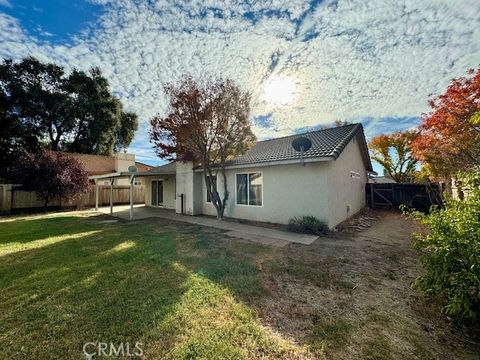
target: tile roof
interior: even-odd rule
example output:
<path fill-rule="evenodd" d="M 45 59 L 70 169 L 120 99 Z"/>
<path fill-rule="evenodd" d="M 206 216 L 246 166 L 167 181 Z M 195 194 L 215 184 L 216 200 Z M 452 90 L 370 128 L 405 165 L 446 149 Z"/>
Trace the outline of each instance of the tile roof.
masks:
<path fill-rule="evenodd" d="M 355 137 L 358 139 L 362 155 L 364 159 L 367 171 L 373 171 L 368 149 L 363 130 L 363 126 L 359 123 L 332 128 L 329 128 L 316 131 L 299 134 L 257 142 L 247 153 L 232 160 L 228 161 L 227 166 L 246 165 L 251 165 L 289 160 L 301 159 L 301 154 L 292 148 L 292 140 L 301 137 L 307 137 L 312 143 L 312 147 L 303 154 L 304 159 L 327 158 L 336 159 L 342 152 L 348 143 Z M 176 164 L 174 162 L 157 167 L 143 174 L 164 174 L 175 173 Z"/>
<path fill-rule="evenodd" d="M 367 170 L 373 171 L 363 131 L 363 126 L 360 124 L 350 124 L 343 126 L 319 130 L 302 134 L 298 134 L 264 141 L 257 142 L 247 153 L 230 161 L 228 165 L 232 166 L 237 165 L 257 164 L 261 163 L 299 159 L 301 158 L 300 152 L 295 151 L 291 145 L 293 140 L 300 137 L 306 137 L 312 142 L 312 146 L 309 150 L 304 152 L 303 156 L 305 159 L 318 158 L 329 158 L 336 159 L 353 137 L 357 136 L 365 162 Z"/>

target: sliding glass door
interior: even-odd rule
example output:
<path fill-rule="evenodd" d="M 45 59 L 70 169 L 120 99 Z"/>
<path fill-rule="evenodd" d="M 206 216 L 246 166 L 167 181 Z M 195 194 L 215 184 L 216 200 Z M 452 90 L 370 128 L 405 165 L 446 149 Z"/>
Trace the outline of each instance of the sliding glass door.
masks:
<path fill-rule="evenodd" d="M 152 192 L 151 197 L 151 205 L 154 206 L 163 206 L 163 180 L 154 180 L 153 179 L 151 188 Z"/>

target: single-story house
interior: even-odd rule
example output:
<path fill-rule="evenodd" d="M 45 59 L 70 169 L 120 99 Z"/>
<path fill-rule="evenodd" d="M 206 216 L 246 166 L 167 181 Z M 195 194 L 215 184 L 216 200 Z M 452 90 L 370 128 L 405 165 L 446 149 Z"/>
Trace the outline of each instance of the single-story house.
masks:
<path fill-rule="evenodd" d="M 92 176 L 96 176 L 108 174 L 116 172 L 126 172 L 130 166 L 135 166 L 138 171 L 148 171 L 154 167 L 137 161 L 135 160 L 135 154 L 121 153 L 116 153 L 111 156 L 75 153 L 62 153 L 78 160 L 83 166 L 88 175 Z M 114 181 L 114 185 L 128 185 L 128 178 L 116 178 Z M 99 183 L 101 185 L 109 185 L 110 183 L 108 178 Z M 141 181 L 137 181 L 137 185 L 142 185 Z"/>
<path fill-rule="evenodd" d="M 249 220 L 285 224 L 294 216 L 312 215 L 325 222 L 331 228 L 358 212 L 365 206 L 365 185 L 367 181 L 367 172 L 373 172 L 362 124 L 351 124 L 343 126 L 257 142 L 246 154 L 227 162 L 227 187 L 229 195 L 225 212 L 226 217 Z M 178 213 L 193 215 L 216 215 L 216 211 L 207 194 L 203 170 L 190 162 L 175 162 L 142 172 L 110 174 L 110 177 L 130 176 L 130 181 L 141 177 L 146 187 L 146 197 L 145 202 L 147 206 L 173 209 Z M 303 136 L 311 141 L 311 148 L 303 152 L 296 151 L 292 146 L 292 140 Z M 221 174 L 219 173 L 216 182 L 221 197 L 224 188 Z M 96 177 L 97 181 L 106 178 Z"/>

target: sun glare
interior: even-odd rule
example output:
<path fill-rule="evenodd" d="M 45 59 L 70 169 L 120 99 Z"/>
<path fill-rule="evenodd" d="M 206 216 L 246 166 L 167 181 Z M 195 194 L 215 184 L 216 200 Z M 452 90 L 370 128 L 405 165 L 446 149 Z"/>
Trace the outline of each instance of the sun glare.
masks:
<path fill-rule="evenodd" d="M 279 106 L 285 105 L 293 101 L 296 95 L 296 85 L 293 79 L 285 77 L 279 76 L 271 79 L 267 81 L 264 85 L 262 96 L 262 99 L 270 105 Z"/>

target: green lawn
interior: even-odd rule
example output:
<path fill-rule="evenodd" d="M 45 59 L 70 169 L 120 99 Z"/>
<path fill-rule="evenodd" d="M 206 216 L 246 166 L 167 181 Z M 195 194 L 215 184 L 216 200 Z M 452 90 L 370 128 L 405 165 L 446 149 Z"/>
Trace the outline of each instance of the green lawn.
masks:
<path fill-rule="evenodd" d="M 254 312 L 243 302 L 266 293 L 253 258 L 269 248 L 220 240 L 222 233 L 215 231 L 206 232 L 195 226 L 169 223 L 161 220 L 136 222 L 101 223 L 102 218 L 70 215 L 43 217 L 33 217 L 0 223 L 0 286 L 1 322 L 0 352 L 3 358 L 15 359 L 80 359 L 84 342 L 130 343 L 141 342 L 145 358 L 214 359 L 237 359 L 267 356 L 282 358 L 300 356 L 307 351 L 261 326 L 256 319 Z M 235 255 L 241 247 L 242 256 Z"/>
<path fill-rule="evenodd" d="M 479 349 L 463 342 L 464 334 L 453 328 L 416 298 L 410 285 L 418 271 L 417 260 L 408 243 L 408 232 L 401 218 L 384 223 L 385 230 L 397 226 L 389 239 L 383 227 L 363 238 L 326 238 L 309 246 L 293 245 L 280 249 L 248 243 L 226 237 L 221 231 L 158 219 L 129 222 L 104 223 L 105 217 L 82 213 L 57 214 L 0 220 L 0 359 L 82 359 L 82 346 L 88 342 L 112 343 L 117 349 L 120 344 L 141 342 L 145 359 L 397 359 L 474 358 Z"/>

